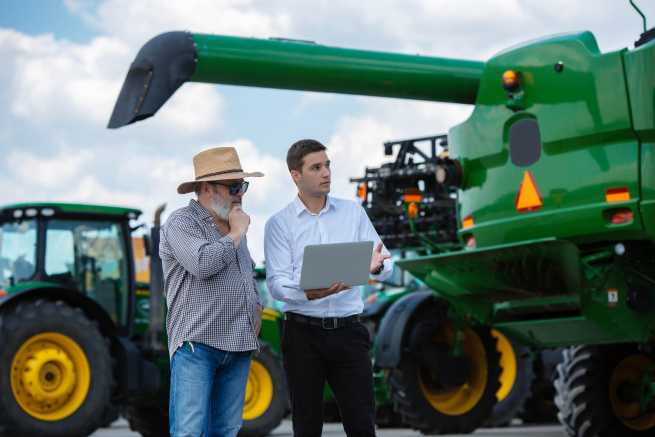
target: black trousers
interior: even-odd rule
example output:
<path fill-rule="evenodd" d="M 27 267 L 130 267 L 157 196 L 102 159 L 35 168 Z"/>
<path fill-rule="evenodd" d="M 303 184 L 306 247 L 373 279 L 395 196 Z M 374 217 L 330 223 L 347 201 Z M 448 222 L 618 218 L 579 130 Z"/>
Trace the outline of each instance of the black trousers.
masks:
<path fill-rule="evenodd" d="M 321 437 L 323 422 L 323 396 L 325 383 L 328 382 L 336 397 L 345 431 L 348 437 L 375 437 L 375 409 L 371 360 L 369 355 L 370 343 L 369 333 L 363 324 L 357 322 L 346 327 L 330 330 L 292 320 L 285 320 L 283 326 L 282 350 L 284 364 L 291 400 L 294 437 Z"/>

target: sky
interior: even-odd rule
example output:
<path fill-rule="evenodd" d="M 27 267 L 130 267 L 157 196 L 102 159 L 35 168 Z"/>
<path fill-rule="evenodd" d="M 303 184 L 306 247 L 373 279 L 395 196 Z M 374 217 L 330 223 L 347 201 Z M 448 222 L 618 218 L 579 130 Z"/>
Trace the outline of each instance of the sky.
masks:
<path fill-rule="evenodd" d="M 267 176 L 253 180 L 244 200 L 244 209 L 252 216 L 248 245 L 256 262 L 263 261 L 263 230 L 266 219 L 293 199 L 296 192 L 284 163 L 287 147 L 300 138 L 314 138 L 324 143 L 333 162 L 332 195 L 354 199 L 355 188 L 347 178 L 363 175 L 365 166 L 377 166 L 385 160 L 382 145 L 384 141 L 443 133 L 468 117 L 473 107 L 464 105 L 204 84 L 185 84 L 153 118 L 115 131 L 105 127 L 128 68 L 142 44 L 155 35 L 172 30 L 263 38 L 282 37 L 311 40 L 324 45 L 484 61 L 507 47 L 536 38 L 560 33 L 587 30 L 594 32 L 602 52 L 631 48 L 642 31 L 642 21 L 626 0 L 359 0 L 288 0 L 284 1 L 222 0 L 149 1 L 111 0 L 3 0 L 0 4 L 0 144 L 0 205 L 26 201 L 65 201 L 138 207 L 144 211 L 143 221 L 150 222 L 156 205 L 167 203 L 167 213 L 186 204 L 194 195 L 177 195 L 177 184 L 193 179 L 192 155 L 212 146 L 236 146 L 245 171 L 263 171 Z M 655 21 L 655 1 L 636 0 L 652 26 Z"/>

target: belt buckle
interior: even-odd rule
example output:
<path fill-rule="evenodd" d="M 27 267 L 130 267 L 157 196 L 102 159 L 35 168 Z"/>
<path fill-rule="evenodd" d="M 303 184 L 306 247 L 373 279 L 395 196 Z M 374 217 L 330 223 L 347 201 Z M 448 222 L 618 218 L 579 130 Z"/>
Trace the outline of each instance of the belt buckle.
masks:
<path fill-rule="evenodd" d="M 338 327 L 338 318 L 334 317 L 330 317 L 332 318 L 325 318 L 321 319 L 321 325 L 322 329 L 330 330 L 337 329 Z M 330 324 L 326 324 L 326 321 L 331 322 L 333 322 Z"/>

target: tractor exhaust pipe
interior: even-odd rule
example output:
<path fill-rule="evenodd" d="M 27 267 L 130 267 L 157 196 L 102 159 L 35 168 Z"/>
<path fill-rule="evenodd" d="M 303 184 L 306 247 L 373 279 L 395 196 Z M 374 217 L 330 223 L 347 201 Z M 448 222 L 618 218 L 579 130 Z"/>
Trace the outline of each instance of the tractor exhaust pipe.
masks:
<path fill-rule="evenodd" d="M 150 282 L 149 323 L 147 336 L 150 349 L 154 351 L 161 351 L 166 349 L 166 345 L 163 344 L 162 337 L 164 330 L 164 304 L 162 298 L 165 294 L 163 279 L 162 261 L 159 255 L 159 248 L 161 221 L 161 216 L 167 204 L 162 204 L 155 210 L 153 225 L 150 232 L 150 236 L 148 245 L 150 254 Z"/>

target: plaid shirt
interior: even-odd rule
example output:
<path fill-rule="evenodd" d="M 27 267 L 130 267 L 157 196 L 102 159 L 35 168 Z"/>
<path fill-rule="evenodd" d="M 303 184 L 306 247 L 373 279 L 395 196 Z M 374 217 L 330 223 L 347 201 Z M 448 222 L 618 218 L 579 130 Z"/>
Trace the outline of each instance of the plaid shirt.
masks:
<path fill-rule="evenodd" d="M 174 211 L 162 227 L 159 250 L 162 261 L 168 311 L 167 316 L 167 328 L 169 352 L 170 356 L 186 341 L 198 342 L 225 351 L 244 351 L 258 349 L 258 341 L 255 333 L 257 306 L 260 300 L 254 279 L 253 262 L 249 253 L 245 237 L 236 250 L 231 238 L 221 233 L 215 225 L 209 212 L 195 200 L 191 200 L 188 206 Z"/>

